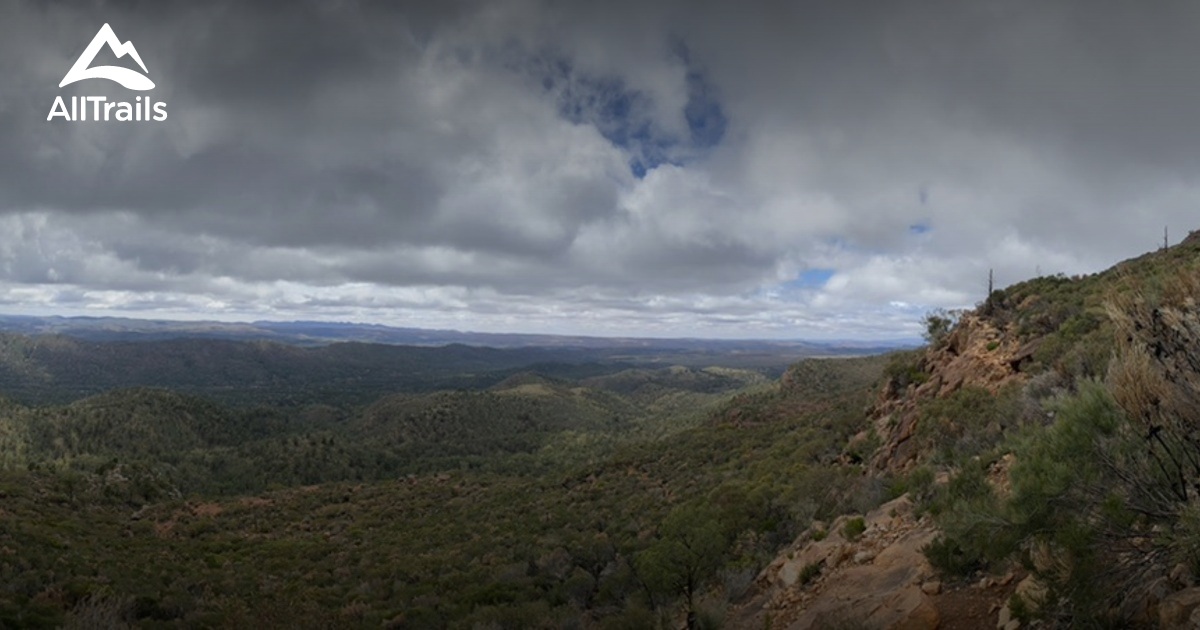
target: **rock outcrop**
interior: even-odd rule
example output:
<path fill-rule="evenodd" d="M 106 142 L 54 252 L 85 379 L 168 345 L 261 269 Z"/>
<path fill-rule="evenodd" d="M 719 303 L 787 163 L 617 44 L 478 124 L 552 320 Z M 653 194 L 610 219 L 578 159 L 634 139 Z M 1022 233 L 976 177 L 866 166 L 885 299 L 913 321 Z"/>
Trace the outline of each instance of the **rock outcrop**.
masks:
<path fill-rule="evenodd" d="M 1158 606 L 1158 620 L 1161 628 L 1165 630 L 1175 630 L 1194 629 L 1200 627 L 1200 587 L 1193 587 L 1176 592 L 1165 598 Z"/>
<path fill-rule="evenodd" d="M 866 627 L 928 629 L 939 627 L 938 611 L 931 598 L 942 589 L 921 550 L 937 533 L 926 519 L 915 517 L 911 500 L 905 496 L 880 506 L 863 517 L 843 516 L 834 521 L 827 530 L 816 529 L 805 532 L 789 550 L 774 561 L 759 576 L 748 602 L 740 608 L 732 621 L 735 627 L 763 627 L 797 629 L 832 627 L 841 624 L 860 624 Z M 865 528 L 857 537 L 847 524 L 861 517 Z"/>
<path fill-rule="evenodd" d="M 867 412 L 875 431 L 861 430 L 843 452 L 842 464 L 857 465 L 867 461 L 867 475 L 896 478 L 924 461 L 938 443 L 917 426 L 925 411 L 932 431 L 972 426 L 957 417 L 969 413 L 974 395 L 943 405 L 929 404 L 972 387 L 997 393 L 1014 384 L 1026 384 L 1012 407 L 997 407 L 1020 421 L 1054 422 L 1054 410 L 1039 403 L 1079 378 L 1104 378 L 1115 400 L 1142 434 L 1198 451 L 1200 440 L 1194 429 L 1200 421 L 1200 278 L 1200 234 L 1197 230 L 1176 247 L 1128 261 L 1107 272 L 1085 277 L 1044 276 L 993 294 L 976 310 L 963 314 L 949 332 L 926 348 L 902 355 L 888 368 L 889 380 Z M 1067 570 L 1050 564 L 1056 558 L 1037 547 L 1030 548 L 1031 574 L 1014 560 L 991 568 L 1004 573 L 943 582 L 921 552 L 939 533 L 930 519 L 917 517 L 905 496 L 860 517 L 841 516 L 829 526 L 815 525 L 760 574 L 746 599 L 728 618 L 730 627 L 806 629 L 830 627 L 974 629 L 1016 630 L 1024 614 L 1055 603 L 1053 577 Z M 1156 566 L 1135 589 L 1124 589 L 1105 614 L 1138 627 L 1200 628 L 1200 588 L 1187 565 L 1170 569 Z M 1015 453 L 1000 453 L 987 461 L 987 479 L 1001 499 L 1010 496 L 1009 471 L 1018 463 Z M 1194 502 L 1200 486 L 1190 482 L 1172 490 Z M 994 436 L 1015 425 L 981 416 Z M 945 483 L 957 472 L 952 465 L 935 472 L 935 483 Z M 785 378 L 785 388 L 821 382 L 816 378 Z M 1139 287 L 1149 277 L 1161 284 L 1151 296 Z M 1132 566 L 1145 566 L 1139 551 L 1127 558 Z M 863 517 L 863 532 L 845 525 Z M 1116 361 L 1109 362 L 1116 337 Z M 881 445 L 869 454 L 877 436 Z"/>
<path fill-rule="evenodd" d="M 921 455 L 914 440 L 920 405 L 930 399 L 948 396 L 967 386 L 981 387 L 993 392 L 1016 379 L 1025 379 L 1022 369 L 1031 358 L 1037 347 L 1037 343 L 1021 343 L 1011 330 L 998 328 L 992 320 L 974 313 L 963 314 L 946 338 L 924 350 L 916 366 L 919 373 L 927 376 L 927 380 L 900 388 L 894 381 L 888 383 L 869 413 L 877 432 L 883 439 L 883 444 L 871 461 L 876 470 L 902 471 Z"/>

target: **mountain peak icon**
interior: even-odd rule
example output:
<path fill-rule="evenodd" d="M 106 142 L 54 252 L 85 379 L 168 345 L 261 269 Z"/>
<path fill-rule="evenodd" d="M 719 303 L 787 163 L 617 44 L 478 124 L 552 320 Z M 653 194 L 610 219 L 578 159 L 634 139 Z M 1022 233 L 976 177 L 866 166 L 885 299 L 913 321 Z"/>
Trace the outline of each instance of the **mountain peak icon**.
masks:
<path fill-rule="evenodd" d="M 103 66 L 89 67 L 102 47 L 107 45 L 118 58 L 128 55 L 148 74 L 146 67 L 131 41 L 122 43 L 107 22 L 99 30 L 87 47 L 59 84 L 60 88 L 72 83 L 87 79 L 100 78 L 112 80 L 128 89 L 142 91 L 153 89 L 155 85 L 148 77 L 131 69 L 117 66 Z"/>

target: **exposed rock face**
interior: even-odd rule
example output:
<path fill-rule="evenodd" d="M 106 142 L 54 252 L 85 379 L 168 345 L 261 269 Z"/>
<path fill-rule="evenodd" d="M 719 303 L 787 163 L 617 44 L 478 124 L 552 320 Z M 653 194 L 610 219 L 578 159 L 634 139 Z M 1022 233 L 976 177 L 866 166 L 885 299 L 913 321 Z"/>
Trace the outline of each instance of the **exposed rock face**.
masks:
<path fill-rule="evenodd" d="M 1200 588 L 1195 587 L 1182 590 L 1167 596 L 1159 605 L 1158 610 L 1160 627 L 1166 630 L 1185 629 L 1192 629 L 1200 627 Z"/>
<path fill-rule="evenodd" d="M 803 533 L 792 547 L 761 572 L 747 602 L 729 618 L 731 627 L 763 627 L 797 629 L 833 627 L 904 628 L 937 628 L 950 620 L 940 619 L 939 602 L 946 591 L 921 550 L 938 535 L 935 526 L 926 518 L 917 518 L 907 495 L 879 507 L 865 516 L 866 530 L 856 540 L 848 540 L 842 530 L 852 516 L 842 516 L 832 523 L 824 539 L 813 541 L 813 531 Z M 997 328 L 989 318 L 972 313 L 964 315 L 949 336 L 920 355 L 917 367 L 929 379 L 903 388 L 891 381 L 869 412 L 884 443 L 871 460 L 875 470 L 903 470 L 920 456 L 914 437 L 920 406 L 929 400 L 951 395 L 964 387 L 982 387 L 994 392 L 1009 383 L 1026 378 L 1021 370 L 1038 346 L 1019 342 L 1015 333 Z M 1006 595 L 981 615 L 994 623 Z M 969 597 L 971 602 L 988 600 L 993 594 L 987 589 Z M 1010 460 L 999 461 L 996 475 L 1005 479 Z M 1006 585 L 999 590 L 1010 594 L 1015 587 Z"/>
<path fill-rule="evenodd" d="M 904 472 L 923 460 L 926 431 L 918 432 L 918 420 L 928 403 L 974 386 L 995 393 L 1012 383 L 1028 383 L 1022 402 L 1028 402 L 1081 374 L 1107 374 L 1106 384 L 1130 419 L 1143 425 L 1145 435 L 1200 451 L 1200 319 L 1200 277 L 1193 264 L 1200 252 L 1200 233 L 1189 233 L 1181 248 L 1124 263 L 1108 276 L 1062 294 L 1039 288 L 1060 286 L 1053 282 L 1030 285 L 1019 291 L 995 294 L 977 311 L 964 314 L 947 337 L 918 352 L 884 387 L 868 414 L 883 445 L 870 458 L 871 473 Z M 933 523 L 913 517 L 908 500 L 897 500 L 867 514 L 868 528 L 858 540 L 847 540 L 840 531 L 847 517 L 834 521 L 826 538 L 813 542 L 808 532 L 760 575 L 748 602 L 730 618 L 731 627 L 811 628 L 834 627 L 967 629 L 989 627 L 1011 630 L 1022 626 L 1009 604 L 1011 595 L 1019 595 L 1025 610 L 1036 609 L 1048 600 L 1049 577 L 1070 568 L 1053 566 L 1055 555 L 1041 548 L 1031 558 L 1042 580 L 1013 568 L 999 583 L 986 576 L 973 586 L 939 582 L 920 550 L 937 536 Z M 1137 627 L 1200 628 L 1200 591 L 1186 566 L 1169 571 L 1164 567 L 1135 589 L 1121 589 L 1122 599 L 1108 611 Z M 1097 318 L 1117 333 L 1118 360 L 1109 364 L 1106 355 L 1085 370 L 1067 371 L 1060 364 L 1031 380 L 1028 373 L 1036 355 L 1048 363 L 1077 339 L 1067 332 L 1074 309 L 1088 316 L 1077 321 L 1095 325 Z M 1189 270 L 1150 298 L 1136 289 L 1137 280 L 1163 273 L 1162 255 L 1170 257 L 1167 266 L 1187 263 Z M 988 480 L 1002 498 L 1010 495 L 1009 472 L 1017 458 L 1010 453 L 988 465 Z M 1075 351 L 1107 350 L 1108 328 L 1091 328 L 1100 332 L 1067 349 Z M 1200 483 L 1189 480 L 1174 491 L 1182 501 L 1200 498 Z M 853 448 L 867 443 L 871 433 L 865 430 L 850 441 Z M 950 478 L 953 471 L 936 471 L 939 484 Z M 955 418 L 934 418 L 953 428 Z M 1107 317 L 1096 314 L 1099 305 L 1106 305 Z M 1136 553 L 1129 558 L 1134 564 L 1142 560 Z M 850 448 L 857 459 L 862 450 Z"/>
<path fill-rule="evenodd" d="M 847 623 L 882 628 L 933 629 L 939 626 L 938 611 L 931 598 L 941 588 L 933 579 L 933 571 L 920 550 L 935 537 L 935 531 L 926 520 L 914 518 L 912 502 L 905 496 L 881 506 L 864 517 L 866 530 L 856 540 L 847 540 L 842 530 L 852 517 L 841 517 L 833 522 L 826 537 L 819 541 L 810 541 L 811 532 L 806 532 L 785 555 L 779 557 L 759 575 L 752 598 L 731 620 L 735 627 L 763 627 L 800 629 L 829 627 Z"/>
<path fill-rule="evenodd" d="M 870 414 L 884 443 L 871 461 L 877 470 L 903 470 L 920 455 L 911 437 L 915 434 L 919 406 L 922 401 L 950 395 L 966 386 L 979 386 L 994 392 L 1015 379 L 1026 377 L 1020 370 L 1036 349 L 1036 343 L 1020 343 L 1013 332 L 999 329 L 992 321 L 973 313 L 963 315 L 954 329 L 942 342 L 925 350 L 919 365 L 920 371 L 930 376 L 927 381 L 900 389 L 893 383 L 887 384 Z"/>

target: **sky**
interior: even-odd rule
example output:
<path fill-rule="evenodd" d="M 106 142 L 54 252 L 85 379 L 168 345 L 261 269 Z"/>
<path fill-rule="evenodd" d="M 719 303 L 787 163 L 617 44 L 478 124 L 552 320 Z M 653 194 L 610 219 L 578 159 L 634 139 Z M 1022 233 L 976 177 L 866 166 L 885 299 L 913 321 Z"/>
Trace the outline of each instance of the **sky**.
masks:
<path fill-rule="evenodd" d="M 933 308 L 969 307 L 985 298 L 989 268 L 999 287 L 1040 275 L 1091 273 L 1159 246 L 1166 226 L 1174 243 L 1200 224 L 1200 2 L 966 0 L 789 2 L 608 1 L 366 2 L 66 2 L 18 0 L 0 3 L 0 313 L 232 320 L 335 320 L 475 331 L 730 338 L 889 339 L 919 337 L 921 316 Z M 102 77 L 58 85 L 105 23 L 136 49 L 155 88 L 136 92 Z M 59 96 L 165 103 L 165 121 L 46 120 Z M 105 47 L 91 64 L 141 68 Z"/>

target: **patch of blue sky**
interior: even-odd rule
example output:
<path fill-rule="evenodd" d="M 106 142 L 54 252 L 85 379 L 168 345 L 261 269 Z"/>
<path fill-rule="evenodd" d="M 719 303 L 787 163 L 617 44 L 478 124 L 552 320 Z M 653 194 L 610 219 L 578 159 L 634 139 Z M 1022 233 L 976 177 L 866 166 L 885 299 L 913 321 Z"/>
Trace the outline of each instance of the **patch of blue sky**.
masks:
<path fill-rule="evenodd" d="M 543 89 L 556 94 L 559 114 L 572 123 L 593 125 L 604 138 L 630 155 L 630 170 L 637 177 L 642 178 L 651 170 L 663 164 L 681 165 L 718 145 L 724 137 L 728 126 L 728 119 L 718 99 L 718 92 L 703 72 L 688 64 L 686 77 L 688 92 L 688 100 L 682 113 L 687 125 L 686 137 L 667 131 L 670 126 L 656 120 L 650 95 L 629 87 L 622 78 L 615 76 L 592 76 L 579 71 L 565 58 L 544 54 L 528 61 L 524 69 L 540 74 L 540 83 Z M 683 61 L 688 62 L 687 55 L 680 55 Z"/>
<path fill-rule="evenodd" d="M 822 268 L 815 268 L 805 270 L 794 279 L 783 284 L 783 288 L 794 290 L 817 289 L 824 287 L 827 282 L 835 275 L 836 271 L 832 269 Z"/>

